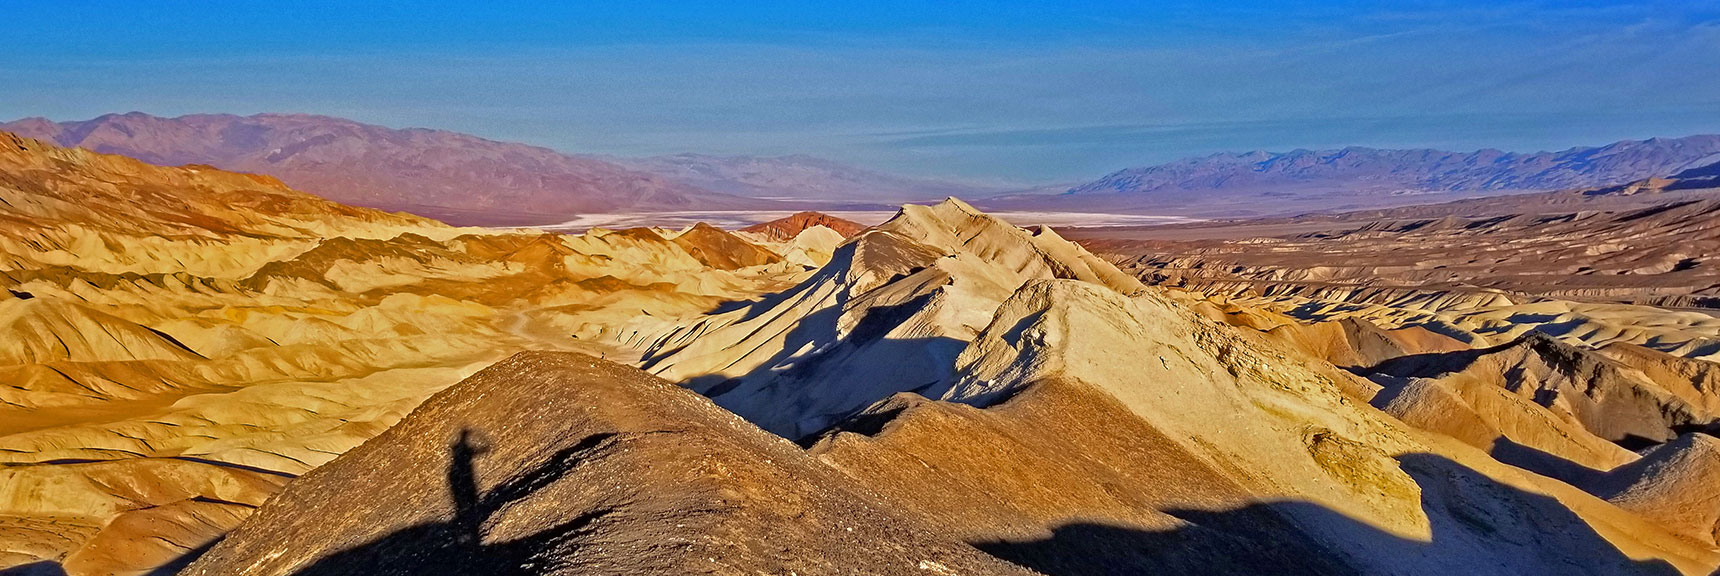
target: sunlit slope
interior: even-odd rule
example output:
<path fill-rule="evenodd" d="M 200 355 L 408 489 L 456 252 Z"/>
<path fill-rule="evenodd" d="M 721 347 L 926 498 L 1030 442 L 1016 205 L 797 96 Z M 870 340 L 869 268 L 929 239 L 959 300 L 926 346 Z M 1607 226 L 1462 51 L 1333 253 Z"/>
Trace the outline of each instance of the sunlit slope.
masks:
<path fill-rule="evenodd" d="M 992 310 L 1025 282 L 1033 279 L 1079 278 L 1122 291 L 1141 290 L 1141 284 L 1046 228 L 1030 232 L 976 210 L 953 198 L 935 206 L 906 205 L 895 219 L 858 235 L 835 250 L 833 258 L 810 279 L 786 291 L 735 309 L 695 319 L 655 338 L 630 342 L 644 349 L 646 369 L 685 384 L 770 431 L 793 438 L 815 434 L 845 416 L 891 393 L 922 389 L 948 376 L 955 354 L 984 326 Z"/>
<path fill-rule="evenodd" d="M 852 480 L 806 456 L 798 447 L 738 419 L 702 397 L 633 368 L 573 354 L 526 353 L 501 362 L 434 396 L 390 431 L 296 482 L 184 572 L 189 576 L 492 574 L 578 575 L 705 574 L 1027 575 L 1031 573 L 986 555 L 900 509 L 885 506 Z"/>
<path fill-rule="evenodd" d="M 1605 500 L 1595 490 L 1501 461 L 1484 447 L 1373 406 L 1389 386 L 1350 372 L 1396 358 L 1470 352 L 1464 342 L 1421 328 L 1384 328 L 1354 320 L 1319 327 L 1278 314 L 1141 286 L 1053 233 L 1024 231 L 953 200 L 934 207 L 906 207 L 896 218 L 840 245 L 831 264 L 790 290 L 684 321 L 658 337 L 633 341 L 646 352 L 646 369 L 677 379 L 764 428 L 793 439 L 902 507 L 919 511 L 983 549 L 1048 573 L 1218 573 L 1561 574 L 1710 573 L 1720 561 L 1710 544 L 1689 538 L 1705 517 L 1670 520 Z M 1638 459 L 1613 436 L 1551 418 L 1535 434 L 1578 433 L 1613 466 Z M 1552 409 L 1524 400 L 1524 413 Z"/>
<path fill-rule="evenodd" d="M 71 574 L 137 573 L 176 560 L 231 528 L 284 483 L 390 427 L 430 394 L 522 348 L 573 349 L 605 354 L 589 342 L 623 321 L 678 316 L 746 296 L 806 274 L 806 265 L 788 265 L 776 252 L 717 230 L 596 232 L 576 237 L 530 232 L 454 228 L 419 218 L 343 206 L 290 190 L 269 178 L 193 167 L 168 168 L 0 135 L 0 363 L 0 566 L 52 561 Z"/>

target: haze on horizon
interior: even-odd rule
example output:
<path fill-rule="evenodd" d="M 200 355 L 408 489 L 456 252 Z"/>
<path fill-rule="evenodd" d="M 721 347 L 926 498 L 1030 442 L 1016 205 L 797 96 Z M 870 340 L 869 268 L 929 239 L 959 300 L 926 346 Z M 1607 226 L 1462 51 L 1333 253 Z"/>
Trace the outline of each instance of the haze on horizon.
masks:
<path fill-rule="evenodd" d="M 1720 6 L 1668 1 L 1604 2 L 1234 2 L 1212 7 L 1193 2 L 927 3 L 891 1 L 852 7 L 768 1 L 729 5 L 545 3 L 524 11 L 519 3 L 232 4 L 217 12 L 192 2 L 43 4 L 8 6 L 8 48 L 0 50 L 1 120 L 37 115 L 65 121 L 134 110 L 156 114 L 294 112 L 325 114 L 397 127 L 441 128 L 575 152 L 636 156 L 685 152 L 769 155 L 805 153 L 901 173 L 1023 183 L 1081 180 L 1126 167 L 1221 151 L 1362 146 L 1533 151 L 1640 138 L 1720 131 L 1720 77 L 1702 72 L 1720 57 Z"/>

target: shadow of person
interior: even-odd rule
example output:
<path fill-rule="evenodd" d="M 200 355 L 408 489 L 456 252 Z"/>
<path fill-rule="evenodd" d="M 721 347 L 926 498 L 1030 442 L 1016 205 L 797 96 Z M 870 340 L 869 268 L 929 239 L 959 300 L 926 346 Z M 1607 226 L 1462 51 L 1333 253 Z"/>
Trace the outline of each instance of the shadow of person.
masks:
<path fill-rule="evenodd" d="M 294 573 L 299 576 L 390 575 L 470 575 L 533 576 L 550 573 L 573 551 L 573 536 L 612 511 L 603 508 L 587 511 L 552 527 L 524 537 L 498 542 L 486 541 L 486 526 L 499 511 L 562 479 L 582 462 L 582 455 L 608 442 L 614 434 L 595 434 L 552 455 L 543 462 L 505 480 L 486 491 L 480 490 L 476 459 L 487 451 L 470 430 L 462 430 L 451 446 L 447 476 L 453 511 L 449 520 L 410 526 L 356 547 L 331 554 Z"/>
<path fill-rule="evenodd" d="M 995 556 L 1052 576 L 1089 576 L 1131 574 L 1297 574 L 1344 575 L 1370 573 L 1553 574 L 1680 574 L 1674 566 L 1661 560 L 1633 561 L 1557 500 L 1499 483 L 1457 462 L 1432 454 L 1408 454 L 1398 457 L 1404 471 L 1421 486 L 1421 505 L 1432 527 L 1429 541 L 1406 539 L 1316 503 L 1301 501 L 1260 502 L 1229 510 L 1165 510 L 1186 523 L 1168 531 L 1095 523 L 1072 523 L 1055 528 L 1049 538 L 1024 541 L 979 541 L 972 544 Z M 1320 539 L 1303 527 L 1319 527 Z"/>
<path fill-rule="evenodd" d="M 448 485 L 455 512 L 450 522 L 455 540 L 454 545 L 459 548 L 469 549 L 481 546 L 483 518 L 478 506 L 480 498 L 474 461 L 476 457 L 486 451 L 475 444 L 470 429 L 461 429 L 457 441 L 450 447 L 451 457 L 447 473 Z"/>

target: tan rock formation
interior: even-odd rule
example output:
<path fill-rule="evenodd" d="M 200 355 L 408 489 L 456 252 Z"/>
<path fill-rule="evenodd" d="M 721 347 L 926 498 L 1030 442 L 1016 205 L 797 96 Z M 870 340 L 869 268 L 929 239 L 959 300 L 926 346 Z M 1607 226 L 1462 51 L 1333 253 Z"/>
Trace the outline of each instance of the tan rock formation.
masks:
<path fill-rule="evenodd" d="M 792 444 L 757 429 L 697 395 L 635 369 L 572 354 L 527 353 L 504 361 L 431 398 L 394 428 L 296 482 L 183 573 L 187 575 L 478 574 L 1027 574 L 879 503 L 844 476 L 813 461 Z"/>
<path fill-rule="evenodd" d="M 1032 233 L 982 213 L 953 198 L 934 207 L 906 205 L 897 217 L 856 237 L 838 249 L 828 265 L 794 288 L 741 308 L 696 319 L 639 345 L 646 346 L 645 368 L 667 378 L 687 381 L 689 386 L 770 431 L 792 438 L 819 432 L 844 416 L 891 394 L 936 385 L 950 373 L 954 356 L 988 322 L 991 310 L 1024 282 L 1037 278 L 1076 278 L 1131 292 L 1141 288 L 1138 282 L 1045 228 Z"/>
<path fill-rule="evenodd" d="M 994 320 L 959 357 L 958 378 L 940 396 L 981 409 L 901 396 L 880 404 L 823 438 L 814 449 L 825 460 L 909 506 L 920 507 L 990 551 L 1052 574 L 1096 574 L 1127 565 L 1126 571 L 1182 573 L 1359 573 L 1632 574 L 1673 568 L 1650 558 L 1662 558 L 1686 573 L 1704 574 L 1718 558 L 1645 521 L 1577 490 L 1497 464 L 1480 451 L 1421 435 L 1346 395 L 1341 385 L 1298 361 L 1149 293 L 1129 299 L 1090 284 L 1055 280 L 1030 282 L 1001 306 Z"/>
<path fill-rule="evenodd" d="M 679 317 L 804 278 L 804 267 L 782 267 L 776 254 L 720 230 L 703 230 L 679 243 L 663 236 L 573 237 L 518 231 L 452 228 L 420 218 L 347 207 L 293 191 L 268 178 L 195 167 L 168 168 L 0 135 L 0 333 L 0 514 L 0 569 L 35 562 L 76 575 L 144 572 L 164 568 L 226 533 L 288 479 L 319 466 L 394 424 L 427 396 L 514 351 L 541 348 L 616 353 L 594 340 L 644 314 Z"/>
<path fill-rule="evenodd" d="M 1379 373 L 1407 379 L 1400 394 L 1392 384 L 1377 404 L 1425 428 L 1439 430 L 1450 427 L 1469 431 L 1452 435 L 1478 441 L 1473 426 L 1442 422 L 1443 415 L 1483 421 L 1512 441 L 1602 471 L 1637 458 L 1619 445 L 1640 447 L 1670 440 L 1686 429 L 1720 426 L 1720 415 L 1704 407 L 1714 401 L 1693 388 L 1687 379 L 1659 382 L 1643 373 L 1597 353 L 1567 344 L 1536 332 L 1517 341 L 1490 349 L 1403 358 L 1374 367 Z M 1440 398 L 1431 390 L 1436 387 L 1455 397 Z M 1440 407 L 1415 407 L 1422 398 Z"/>
<path fill-rule="evenodd" d="M 783 218 L 742 228 L 739 232 L 756 235 L 765 240 L 781 242 L 791 240 L 806 230 L 815 227 L 824 227 L 836 232 L 845 238 L 851 237 L 864 230 L 867 226 L 855 222 L 817 212 L 806 211 L 793 214 Z"/>
<path fill-rule="evenodd" d="M 1720 489 L 1720 439 L 1705 434 L 1691 433 L 1650 450 L 1639 460 L 1616 469 L 1598 484 L 1595 492 L 1621 507 L 1652 519 L 1663 526 L 1707 544 L 1720 545 Z"/>

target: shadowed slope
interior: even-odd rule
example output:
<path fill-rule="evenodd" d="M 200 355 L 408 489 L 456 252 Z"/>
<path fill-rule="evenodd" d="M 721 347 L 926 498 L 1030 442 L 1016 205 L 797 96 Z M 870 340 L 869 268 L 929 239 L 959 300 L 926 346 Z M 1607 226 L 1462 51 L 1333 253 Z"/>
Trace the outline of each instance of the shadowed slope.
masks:
<path fill-rule="evenodd" d="M 1172 509 L 1165 512 L 1183 523 L 1179 528 L 1157 530 L 1084 520 L 1056 527 L 1048 537 L 1025 540 L 1005 540 L 977 543 L 981 549 L 1052 576 L 1096 576 L 1123 572 L 1184 575 L 1317 574 L 1325 575 L 1403 573 L 1395 570 L 1363 569 L 1342 564 L 1336 551 L 1295 547 L 1309 545 L 1295 533 L 1284 534 L 1283 517 L 1303 518 L 1327 525 L 1342 526 L 1372 556 L 1404 558 L 1448 558 L 1472 555 L 1474 550 L 1511 545 L 1492 541 L 1513 536 L 1476 531 L 1476 522 L 1503 523 L 1500 529 L 1528 531 L 1559 530 L 1557 546 L 1573 547 L 1592 555 L 1586 559 L 1562 558 L 1564 552 L 1537 549 L 1494 565 L 1494 559 L 1472 558 L 1474 564 L 1445 573 L 1517 575 L 1600 573 L 1676 576 L 1678 569 L 1656 560 L 1632 562 L 1619 557 L 1607 543 L 1555 500 L 1497 483 L 1446 458 L 1423 453 L 1399 457 L 1405 469 L 1424 483 L 1462 483 L 1464 490 L 1489 494 L 1491 501 L 1441 501 L 1441 490 L 1428 490 L 1423 502 L 1429 515 L 1440 517 L 1428 541 L 1401 538 L 1320 506 L 1294 501 L 1261 503 L 1225 510 Z M 1424 572 L 1438 574 L 1440 570 L 1427 565 Z"/>
<path fill-rule="evenodd" d="M 1499 464 L 1478 450 L 1424 435 L 1353 399 L 1342 373 L 1201 317 L 1150 291 L 1128 298 L 1094 285 L 1066 280 L 1030 281 L 1000 306 L 991 323 L 959 354 L 950 384 L 923 391 L 958 405 L 903 395 L 878 404 L 821 438 L 813 450 L 820 458 L 910 507 L 920 509 L 986 549 L 1054 574 L 1102 574 L 1123 562 L 1122 573 L 1252 573 L 1294 570 L 1323 574 L 1613 574 L 1710 572 L 1720 557 L 1585 493 Z M 1132 548 L 1151 545 L 1184 546 L 1165 550 Z M 1292 557 L 1295 568 L 1273 568 Z M 1118 530 L 1079 528 L 1096 523 Z"/>
<path fill-rule="evenodd" d="M 989 319 L 990 310 L 1030 279 L 1073 278 L 1127 292 L 1141 288 L 1138 282 L 1047 229 L 1024 231 L 952 198 L 934 207 L 908 205 L 892 220 L 856 236 L 837 249 L 829 263 L 796 287 L 741 309 L 710 314 L 647 343 L 643 367 L 668 378 L 686 381 L 690 387 L 772 432 L 796 439 L 817 432 L 847 415 L 896 392 L 919 389 L 939 383 L 949 375 L 955 355 Z"/>
<path fill-rule="evenodd" d="M 1640 460 L 1620 467 L 1598 482 L 1592 491 L 1624 508 L 1651 518 L 1673 530 L 1707 544 L 1720 545 L 1720 438 L 1692 432 L 1648 451 Z"/>
<path fill-rule="evenodd" d="M 466 574 L 761 574 L 1026 574 L 962 544 L 943 539 L 912 518 L 890 513 L 836 473 L 811 461 L 793 445 L 746 424 L 694 394 L 639 371 L 580 355 L 533 353 L 514 356 L 433 397 L 391 430 L 296 482 L 182 574 L 194 575 Z"/>
<path fill-rule="evenodd" d="M 1720 415 L 1710 408 L 1717 399 L 1711 390 L 1705 392 L 1688 381 L 1671 380 L 1657 381 L 1639 371 L 1594 351 L 1567 344 L 1537 331 L 1518 340 L 1494 348 L 1398 358 L 1374 368 L 1375 372 L 1396 377 L 1434 379 L 1456 389 L 1477 385 L 1508 393 L 1548 410 L 1552 419 L 1568 423 L 1593 436 L 1634 449 L 1670 440 L 1686 429 L 1698 429 L 1720 424 Z M 1578 460 L 1593 467 L 1603 462 Z M 1605 469 L 1622 462 L 1616 461 L 1598 467 Z"/>

